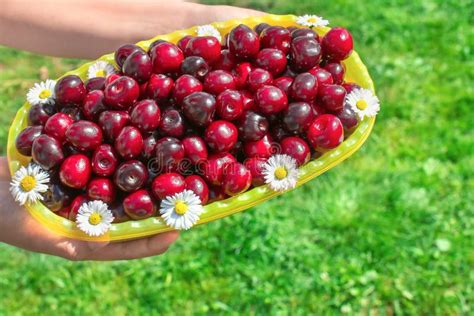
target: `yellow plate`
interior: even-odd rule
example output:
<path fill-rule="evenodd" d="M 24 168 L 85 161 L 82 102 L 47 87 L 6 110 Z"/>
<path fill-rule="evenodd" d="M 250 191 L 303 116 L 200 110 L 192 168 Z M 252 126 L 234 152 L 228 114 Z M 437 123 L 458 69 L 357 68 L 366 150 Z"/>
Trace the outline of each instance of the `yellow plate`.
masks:
<path fill-rule="evenodd" d="M 149 218 L 144 220 L 113 224 L 110 230 L 106 235 L 99 237 L 91 237 L 76 228 L 75 223 L 57 215 L 40 203 L 37 203 L 26 207 L 30 214 L 42 224 L 58 234 L 71 238 L 92 241 L 116 241 L 143 237 L 172 230 L 158 217 Z M 336 148 L 327 152 L 319 158 L 308 163 L 300 168 L 301 174 L 297 186 L 301 185 L 327 171 L 343 161 L 360 148 L 369 135 L 375 122 L 375 118 L 365 118 L 358 126 L 352 135 Z M 240 195 L 206 205 L 205 211 L 197 224 L 202 224 L 219 219 L 250 208 L 283 193 L 273 192 L 264 185 L 248 191 Z M 19 167 L 28 163 L 30 159 L 18 153 L 15 146 L 15 140 L 20 131 L 27 127 L 27 115 L 30 105 L 26 102 L 18 111 L 9 131 L 7 150 L 10 171 L 12 175 Z M 261 17 L 253 17 L 242 19 L 235 19 L 224 22 L 211 23 L 223 35 L 229 32 L 234 27 L 240 24 L 245 24 L 252 28 L 263 21 L 271 25 L 290 26 L 298 26 L 294 15 L 268 15 Z M 360 59 L 357 53 L 353 52 L 351 56 L 343 62 L 346 68 L 345 81 L 354 82 L 365 88 L 374 90 L 373 83 L 365 66 Z M 152 42 L 158 39 L 162 39 L 175 43 L 185 35 L 195 35 L 197 26 L 189 29 L 178 31 L 165 35 L 161 35 L 149 40 L 136 43 L 146 50 Z M 85 80 L 90 63 L 86 63 L 77 69 L 69 72 L 64 75 L 75 74 Z M 101 57 L 97 60 L 103 60 L 115 64 L 113 53 Z M 314 29 L 322 36 L 330 29 L 325 27 L 318 27 Z"/>

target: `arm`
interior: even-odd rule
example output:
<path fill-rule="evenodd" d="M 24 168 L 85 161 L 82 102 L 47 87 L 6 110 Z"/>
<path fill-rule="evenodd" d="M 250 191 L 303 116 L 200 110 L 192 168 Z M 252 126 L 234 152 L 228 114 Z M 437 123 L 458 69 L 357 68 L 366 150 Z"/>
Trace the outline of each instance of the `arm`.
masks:
<path fill-rule="evenodd" d="M 159 34 L 164 34 L 177 30 L 190 27 L 233 18 L 264 14 L 258 11 L 227 6 L 212 6 L 180 1 L 154 0 L 78 0 L 74 2 L 54 0 L 31 1 L 27 0 L 3 0 L 0 12 L 0 44 L 37 53 L 63 57 L 88 58 L 94 58 L 114 50 L 123 44 L 151 38 Z"/>

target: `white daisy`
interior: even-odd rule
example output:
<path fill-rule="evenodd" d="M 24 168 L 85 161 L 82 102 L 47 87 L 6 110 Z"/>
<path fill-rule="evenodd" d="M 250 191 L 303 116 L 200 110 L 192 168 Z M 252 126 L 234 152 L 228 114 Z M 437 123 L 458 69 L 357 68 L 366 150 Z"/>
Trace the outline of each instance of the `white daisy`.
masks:
<path fill-rule="evenodd" d="M 33 87 L 28 91 L 27 96 L 27 100 L 31 105 L 36 104 L 50 104 L 54 102 L 55 93 L 54 93 L 56 81 L 48 79 L 48 80 L 39 83 L 35 83 Z"/>
<path fill-rule="evenodd" d="M 220 43 L 222 40 L 221 34 L 219 32 L 214 26 L 210 25 L 201 25 L 203 26 L 198 26 L 196 32 L 198 36 L 213 36 L 217 38 Z"/>
<path fill-rule="evenodd" d="M 112 213 L 108 208 L 107 204 L 102 201 L 98 200 L 94 200 L 86 203 L 83 203 L 79 209 L 76 217 L 76 221 L 77 227 L 88 235 L 97 237 L 106 233 L 110 228 L 114 217 Z"/>
<path fill-rule="evenodd" d="M 266 182 L 272 190 L 277 191 L 285 191 L 291 189 L 295 187 L 298 179 L 298 174 L 297 161 L 289 155 L 283 154 L 277 154 L 270 157 L 267 161 L 264 167 L 263 174 Z"/>
<path fill-rule="evenodd" d="M 301 16 L 297 17 L 297 24 L 308 27 L 318 27 L 327 26 L 329 23 L 329 21 L 319 16 L 315 15 L 309 15 L 308 14 Z"/>
<path fill-rule="evenodd" d="M 116 71 L 113 65 L 105 61 L 97 61 L 88 67 L 88 79 L 94 78 L 97 77 L 106 77 L 110 75 L 115 73 Z"/>
<path fill-rule="evenodd" d="M 198 196 L 192 190 L 184 190 L 183 192 L 177 193 L 162 200 L 160 207 L 160 213 L 167 225 L 178 230 L 186 230 L 190 228 L 198 221 L 200 216 L 205 211 Z"/>
<path fill-rule="evenodd" d="M 43 196 L 40 194 L 48 191 L 49 174 L 39 166 L 31 163 L 27 167 L 22 166 L 13 176 L 10 185 L 10 191 L 14 198 L 20 205 L 31 204 L 39 200 L 43 200 Z"/>
<path fill-rule="evenodd" d="M 360 88 L 361 89 L 356 89 L 346 96 L 346 100 L 345 101 L 357 115 L 361 121 L 365 117 L 371 117 L 376 116 L 380 109 L 380 103 L 378 97 L 374 95 L 372 91 L 368 89 L 364 89 Z"/>

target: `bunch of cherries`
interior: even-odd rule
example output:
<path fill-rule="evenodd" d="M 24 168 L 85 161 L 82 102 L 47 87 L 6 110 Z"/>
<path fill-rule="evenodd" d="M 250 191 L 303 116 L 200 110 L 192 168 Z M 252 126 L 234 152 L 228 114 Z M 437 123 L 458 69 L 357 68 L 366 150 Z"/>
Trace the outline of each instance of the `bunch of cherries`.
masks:
<path fill-rule="evenodd" d="M 342 28 L 333 28 L 322 38 L 311 29 L 275 26 L 262 23 L 253 29 L 241 24 L 225 36 L 224 46 L 213 36 L 185 36 L 176 44 L 161 40 L 154 41 L 147 51 L 133 44 L 124 45 L 115 52 L 115 61 L 120 69 L 120 73 L 90 79 L 84 82 L 78 76 L 70 75 L 61 78 L 55 85 L 55 104 L 33 104 L 28 115 L 29 127 L 22 131 L 15 142 L 20 154 L 32 157 L 34 161 L 50 173 L 52 182 L 43 202 L 48 208 L 73 221 L 81 204 L 95 198 L 109 204 L 117 222 L 154 216 L 162 199 L 185 189 L 193 190 L 203 204 L 233 196 L 264 183 L 262 171 L 266 161 L 273 154 L 280 153 L 292 156 L 300 166 L 329 149 L 337 147 L 358 124 L 356 116 L 344 102 L 347 94 L 358 85 L 344 82 L 344 66 L 340 63 L 352 53 L 353 43 L 350 33 Z"/>

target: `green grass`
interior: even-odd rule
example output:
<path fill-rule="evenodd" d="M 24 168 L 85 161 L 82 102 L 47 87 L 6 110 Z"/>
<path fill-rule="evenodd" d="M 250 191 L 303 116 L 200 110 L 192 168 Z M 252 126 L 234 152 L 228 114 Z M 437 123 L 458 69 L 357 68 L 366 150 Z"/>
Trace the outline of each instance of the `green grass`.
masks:
<path fill-rule="evenodd" d="M 372 1 L 343 1 L 285 0 L 241 1 L 236 4 L 248 5 L 274 13 L 317 13 L 329 19 L 332 25 L 343 25 L 351 30 L 358 50 L 373 76 L 383 107 L 371 137 L 360 151 L 343 164 L 299 189 L 240 214 L 186 232 L 165 256 L 127 262 L 100 263 L 94 262 L 73 263 L 0 245 L 0 315 L 102 315 L 215 314 L 338 315 L 472 315 L 474 250 L 474 132 L 473 34 L 472 30 L 473 2 L 464 0 Z M 3 153 L 9 124 L 15 111 L 22 103 L 28 87 L 38 80 L 41 67 L 47 67 L 52 78 L 77 65 L 78 61 L 48 58 L 0 47 L 0 136 Z"/>

